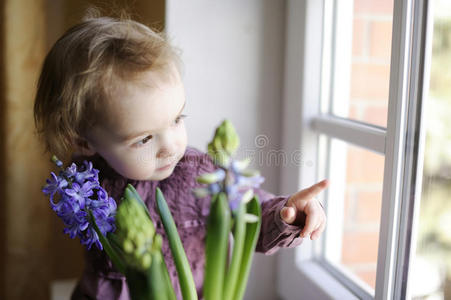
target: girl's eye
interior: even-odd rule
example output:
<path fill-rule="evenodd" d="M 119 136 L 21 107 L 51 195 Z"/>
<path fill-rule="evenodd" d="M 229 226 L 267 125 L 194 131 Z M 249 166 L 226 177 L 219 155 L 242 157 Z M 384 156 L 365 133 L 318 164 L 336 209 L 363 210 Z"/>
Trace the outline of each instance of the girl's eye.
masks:
<path fill-rule="evenodd" d="M 149 135 L 147 136 L 136 144 L 137 147 L 142 146 L 150 141 L 153 137 L 152 135 Z"/>
<path fill-rule="evenodd" d="M 179 124 L 183 119 L 187 117 L 187 115 L 180 115 L 175 119 L 174 123 L 177 124 Z"/>

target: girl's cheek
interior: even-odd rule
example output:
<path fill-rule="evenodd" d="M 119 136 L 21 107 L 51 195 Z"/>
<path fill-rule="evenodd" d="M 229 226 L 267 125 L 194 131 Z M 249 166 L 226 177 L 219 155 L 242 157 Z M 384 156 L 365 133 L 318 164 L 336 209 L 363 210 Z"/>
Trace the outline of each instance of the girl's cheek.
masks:
<path fill-rule="evenodd" d="M 154 159 L 155 155 L 155 150 L 151 147 L 144 147 L 144 148 L 137 151 L 137 154 L 135 160 L 133 164 L 134 165 L 136 166 L 136 164 L 143 166 L 145 165 L 148 169 L 149 168 L 156 164 L 155 163 Z"/>
<path fill-rule="evenodd" d="M 187 135 L 186 128 L 183 122 L 180 127 L 178 131 L 178 143 L 182 148 L 186 148 L 187 142 Z"/>

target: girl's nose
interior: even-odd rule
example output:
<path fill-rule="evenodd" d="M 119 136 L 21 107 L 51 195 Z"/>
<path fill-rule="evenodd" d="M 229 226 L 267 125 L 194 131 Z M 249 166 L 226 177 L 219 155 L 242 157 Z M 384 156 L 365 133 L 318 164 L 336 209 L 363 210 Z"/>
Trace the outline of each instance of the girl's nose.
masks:
<path fill-rule="evenodd" d="M 174 156 L 176 152 L 176 145 L 174 142 L 173 137 L 169 134 L 164 134 L 161 138 L 161 145 L 159 150 L 157 153 L 157 158 L 164 159 Z"/>
<path fill-rule="evenodd" d="M 167 147 L 164 147 L 160 149 L 157 154 L 157 158 L 161 159 L 165 159 L 170 157 L 173 156 L 173 151 L 169 151 Z"/>

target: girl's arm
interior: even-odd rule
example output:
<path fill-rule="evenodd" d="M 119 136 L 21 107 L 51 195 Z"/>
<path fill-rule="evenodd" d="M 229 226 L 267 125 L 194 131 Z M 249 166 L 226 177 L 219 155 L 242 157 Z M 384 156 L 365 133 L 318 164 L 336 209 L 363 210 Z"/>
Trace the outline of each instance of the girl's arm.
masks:
<path fill-rule="evenodd" d="M 289 196 L 275 196 L 261 189 L 254 189 L 254 193 L 259 197 L 262 207 L 262 222 L 260 234 L 256 249 L 257 252 L 261 252 L 268 255 L 275 253 L 280 248 L 290 248 L 295 247 L 301 244 L 303 240 L 300 236 L 300 234 L 305 224 L 306 215 L 302 212 L 297 221 L 297 225 L 290 225 L 288 224 L 280 218 L 280 212 L 288 200 Z"/>

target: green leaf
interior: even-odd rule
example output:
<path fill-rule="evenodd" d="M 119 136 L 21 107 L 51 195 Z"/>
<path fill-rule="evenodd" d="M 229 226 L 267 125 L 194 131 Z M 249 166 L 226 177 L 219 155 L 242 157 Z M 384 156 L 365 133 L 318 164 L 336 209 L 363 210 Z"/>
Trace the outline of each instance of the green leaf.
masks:
<path fill-rule="evenodd" d="M 169 275 L 168 275 L 166 266 L 164 260 L 160 251 L 155 251 L 152 255 L 152 264 L 148 271 L 147 282 L 150 291 L 151 299 L 160 300 L 174 300 L 176 299 L 174 291 L 171 283 L 168 279 Z"/>
<path fill-rule="evenodd" d="M 150 214 L 146 205 L 142 199 L 139 194 L 134 187 L 130 184 L 128 184 L 124 192 L 124 195 L 125 197 L 134 198 L 145 208 L 145 211 L 150 220 L 151 220 Z"/>
<path fill-rule="evenodd" d="M 253 255 L 255 250 L 259 235 L 261 226 L 261 207 L 259 202 L 257 196 L 254 196 L 252 200 L 247 204 L 247 213 L 255 215 L 258 217 L 258 222 L 246 224 L 246 233 L 244 241 L 243 257 L 242 258 L 238 277 L 236 290 L 235 295 L 232 299 L 236 300 L 240 300 L 243 298 L 246 287 L 251 265 Z"/>
<path fill-rule="evenodd" d="M 224 288 L 224 300 L 232 300 L 236 289 L 238 277 L 240 266 L 242 262 L 242 257 L 244 245 L 244 240 L 246 232 L 246 223 L 244 218 L 246 211 L 246 205 L 245 201 L 241 201 L 241 202 L 236 213 L 234 228 L 234 241 L 233 252 L 231 261 L 229 269 L 226 276 Z"/>
<path fill-rule="evenodd" d="M 168 238 L 169 244 L 174 260 L 180 284 L 182 294 L 184 300 L 190 300 L 197 299 L 197 293 L 194 281 L 188 260 L 178 233 L 177 229 L 166 201 L 160 189 L 156 188 L 156 200 L 158 211 Z"/>
<path fill-rule="evenodd" d="M 121 244 L 119 239 L 117 235 L 113 233 L 108 233 L 107 236 L 107 238 L 110 243 L 110 244 L 115 251 L 117 252 L 120 257 L 123 257 L 124 253 L 123 249 L 121 248 Z"/>
<path fill-rule="evenodd" d="M 95 221 L 95 219 L 92 213 L 93 212 L 89 210 L 89 215 L 92 223 L 102 245 L 105 251 L 115 266 L 118 270 L 120 272 L 125 275 L 125 271 L 126 267 L 125 264 L 118 253 L 115 251 L 108 240 L 102 233 L 99 229 Z"/>
<path fill-rule="evenodd" d="M 126 274 L 126 280 L 130 295 L 131 300 L 148 300 L 151 296 L 147 282 L 147 276 L 143 273 L 133 269 L 127 269 Z"/>
<path fill-rule="evenodd" d="M 221 300 L 223 297 L 223 290 L 227 259 L 228 237 L 231 222 L 230 211 L 226 195 L 223 193 L 219 193 L 213 197 L 207 224 L 206 251 L 206 267 L 203 291 L 205 300 Z"/>
<path fill-rule="evenodd" d="M 174 291 L 167 267 L 163 257 L 162 258 L 163 262 L 162 260 L 161 267 L 162 271 L 161 271 L 163 275 L 167 285 L 171 288 L 168 289 L 168 298 L 171 300 L 176 300 L 176 296 Z"/>

